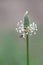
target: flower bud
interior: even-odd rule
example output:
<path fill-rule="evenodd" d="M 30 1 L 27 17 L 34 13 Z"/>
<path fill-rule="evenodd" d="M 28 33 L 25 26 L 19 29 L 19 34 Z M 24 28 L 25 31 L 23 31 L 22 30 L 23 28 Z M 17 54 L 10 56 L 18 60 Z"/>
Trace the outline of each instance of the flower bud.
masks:
<path fill-rule="evenodd" d="M 28 26 L 29 26 L 29 22 L 28 11 L 26 11 L 24 17 L 24 28 Z"/>

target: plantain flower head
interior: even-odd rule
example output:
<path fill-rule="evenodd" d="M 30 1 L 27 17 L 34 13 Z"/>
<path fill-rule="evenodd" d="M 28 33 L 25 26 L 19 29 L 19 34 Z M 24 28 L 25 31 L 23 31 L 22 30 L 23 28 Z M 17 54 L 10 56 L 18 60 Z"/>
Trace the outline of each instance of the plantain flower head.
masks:
<path fill-rule="evenodd" d="M 31 36 L 33 33 L 35 36 L 37 29 L 38 31 L 37 26 L 38 25 L 34 23 L 36 22 L 30 23 L 29 24 L 30 21 L 29 20 L 28 11 L 26 11 L 24 16 L 23 21 L 21 19 L 20 22 L 17 23 L 16 31 L 23 36 L 24 39 L 25 37 L 25 36 L 29 34 Z"/>

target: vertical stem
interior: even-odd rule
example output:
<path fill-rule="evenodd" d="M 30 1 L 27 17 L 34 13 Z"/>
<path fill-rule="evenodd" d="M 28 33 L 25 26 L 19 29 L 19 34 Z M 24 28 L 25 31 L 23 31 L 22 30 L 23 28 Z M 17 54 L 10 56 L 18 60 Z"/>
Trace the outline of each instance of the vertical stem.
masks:
<path fill-rule="evenodd" d="M 27 65 L 29 65 L 29 42 L 28 35 L 26 35 L 26 43 L 27 47 L 26 45 L 27 49 L 26 52 L 27 50 Z"/>

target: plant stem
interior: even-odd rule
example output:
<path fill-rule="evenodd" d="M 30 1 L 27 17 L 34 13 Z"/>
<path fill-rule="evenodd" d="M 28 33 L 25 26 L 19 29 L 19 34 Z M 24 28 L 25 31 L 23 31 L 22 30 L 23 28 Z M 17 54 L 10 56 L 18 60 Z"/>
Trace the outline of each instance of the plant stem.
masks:
<path fill-rule="evenodd" d="M 27 48 L 26 52 L 27 50 L 27 65 L 29 65 L 29 40 L 28 42 L 29 38 L 28 40 L 28 35 L 26 35 L 26 43 L 27 47 L 26 45 Z"/>

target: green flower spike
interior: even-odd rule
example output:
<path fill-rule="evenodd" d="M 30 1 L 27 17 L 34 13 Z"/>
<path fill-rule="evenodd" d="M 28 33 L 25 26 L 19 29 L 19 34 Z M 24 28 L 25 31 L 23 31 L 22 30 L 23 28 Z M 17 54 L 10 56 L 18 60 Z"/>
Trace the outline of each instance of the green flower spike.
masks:
<path fill-rule="evenodd" d="M 24 28 L 29 26 L 29 21 L 28 12 L 27 10 L 24 16 Z"/>

